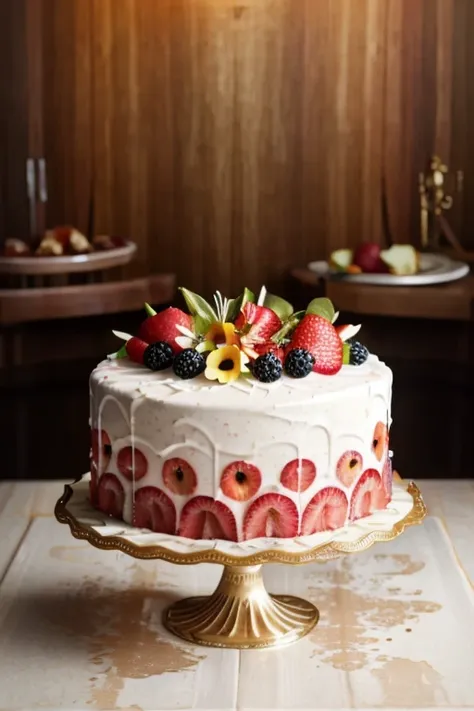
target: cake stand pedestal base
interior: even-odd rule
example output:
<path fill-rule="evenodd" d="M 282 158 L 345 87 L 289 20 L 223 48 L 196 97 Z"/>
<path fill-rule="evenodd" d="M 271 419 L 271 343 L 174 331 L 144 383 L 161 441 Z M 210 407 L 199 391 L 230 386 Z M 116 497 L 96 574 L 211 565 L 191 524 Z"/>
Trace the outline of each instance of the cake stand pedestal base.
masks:
<path fill-rule="evenodd" d="M 86 475 L 72 485 L 67 485 L 55 508 L 55 515 L 59 522 L 69 525 L 72 535 L 104 550 L 117 550 L 138 559 L 147 560 L 159 559 L 188 566 L 199 563 L 213 563 L 223 565 L 225 570 L 213 595 L 188 598 L 176 603 L 165 611 L 162 622 L 169 631 L 187 641 L 204 646 L 240 649 L 255 649 L 287 645 L 305 636 L 318 623 L 319 613 L 313 603 L 288 595 L 271 595 L 265 590 L 261 565 L 269 563 L 296 564 L 327 561 L 344 555 L 362 552 L 378 542 L 393 540 L 403 533 L 407 527 L 422 523 L 427 511 L 420 492 L 413 482 L 405 486 L 402 482 L 394 484 L 390 506 L 336 530 L 292 539 L 259 539 L 238 542 L 222 540 L 210 541 L 189 539 L 142 529 L 106 516 L 92 506 L 89 497 L 90 475 Z"/>
<path fill-rule="evenodd" d="M 188 641 L 206 646 L 244 649 L 283 646 L 294 642 L 307 634 L 318 623 L 319 613 L 316 607 L 309 602 L 294 596 L 282 595 L 270 595 L 265 588 L 262 575 L 262 565 L 241 567 L 225 566 L 219 585 L 211 596 L 188 598 L 175 603 L 164 612 L 164 624 L 170 632 Z"/>

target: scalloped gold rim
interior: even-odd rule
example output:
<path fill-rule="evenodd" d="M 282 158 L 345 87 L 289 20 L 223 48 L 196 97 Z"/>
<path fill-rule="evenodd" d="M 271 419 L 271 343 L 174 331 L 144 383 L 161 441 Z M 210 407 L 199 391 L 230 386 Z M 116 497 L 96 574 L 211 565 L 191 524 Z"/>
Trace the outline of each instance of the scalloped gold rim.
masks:
<path fill-rule="evenodd" d="M 364 551 L 376 543 L 390 541 L 402 534 L 407 527 L 420 524 L 426 516 L 427 511 L 420 491 L 414 482 L 408 482 L 407 490 L 413 499 L 413 506 L 409 513 L 388 531 L 371 531 L 364 534 L 358 539 L 349 543 L 329 542 L 303 552 L 288 552 L 273 550 L 262 551 L 246 556 L 234 556 L 212 549 L 190 553 L 180 553 L 158 545 L 141 546 L 117 536 L 103 536 L 90 525 L 79 522 L 68 510 L 67 505 L 74 493 L 72 486 L 66 484 L 64 493 L 55 506 L 55 517 L 60 523 L 69 525 L 72 535 L 78 539 L 86 540 L 96 548 L 118 550 L 138 559 L 161 559 L 176 564 L 186 565 L 206 562 L 238 567 L 274 563 L 300 564 L 331 559 L 346 554 Z"/>

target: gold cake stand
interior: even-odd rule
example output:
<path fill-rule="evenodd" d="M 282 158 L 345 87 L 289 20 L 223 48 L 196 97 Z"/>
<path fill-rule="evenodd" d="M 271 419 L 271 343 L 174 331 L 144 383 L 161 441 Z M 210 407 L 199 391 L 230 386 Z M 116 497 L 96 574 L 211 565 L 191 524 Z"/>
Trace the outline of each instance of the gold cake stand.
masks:
<path fill-rule="evenodd" d="M 176 602 L 165 611 L 163 621 L 166 628 L 179 637 L 198 645 L 242 649 L 253 649 L 287 645 L 303 637 L 317 624 L 319 617 L 318 609 L 308 601 L 289 595 L 273 595 L 266 591 L 262 575 L 262 565 L 266 563 L 299 564 L 326 561 L 351 553 L 364 551 L 377 542 L 393 540 L 405 531 L 406 527 L 421 523 L 426 515 L 426 509 L 420 491 L 414 483 L 396 485 L 404 504 L 399 510 L 399 519 L 393 524 L 378 525 L 370 516 L 346 527 L 345 541 L 339 534 L 321 543 L 321 534 L 314 534 L 319 542 L 311 547 L 311 537 L 298 549 L 294 549 L 297 541 L 281 539 L 260 539 L 260 544 L 250 541 L 238 544 L 210 541 L 192 541 L 134 528 L 113 519 L 104 519 L 104 515 L 92 508 L 88 496 L 88 475 L 71 485 L 67 485 L 55 508 L 55 516 L 60 523 L 68 524 L 73 536 L 78 539 L 84 539 L 97 548 L 118 550 L 138 559 L 161 559 L 177 564 L 217 563 L 225 567 L 216 591 L 209 596 L 192 597 Z"/>

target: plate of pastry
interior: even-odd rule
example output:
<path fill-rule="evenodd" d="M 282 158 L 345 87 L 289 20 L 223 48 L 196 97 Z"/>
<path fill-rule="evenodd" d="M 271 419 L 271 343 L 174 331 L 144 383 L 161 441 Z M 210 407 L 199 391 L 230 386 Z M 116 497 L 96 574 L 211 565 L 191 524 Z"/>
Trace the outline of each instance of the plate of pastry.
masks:
<path fill-rule="evenodd" d="M 134 257 L 136 250 L 136 244 L 123 238 L 104 235 L 97 235 L 90 240 L 76 228 L 68 226 L 59 226 L 45 232 L 42 237 L 31 243 L 18 239 L 7 239 L 0 254 L 0 273 L 7 274 L 40 275 L 94 271 L 112 268 L 129 263 Z"/>
<path fill-rule="evenodd" d="M 461 261 L 456 261 L 443 254 L 437 253 L 420 252 L 410 244 L 396 244 L 387 249 L 383 249 L 376 243 L 364 242 L 354 249 L 339 249 L 331 253 L 328 261 L 313 261 L 308 264 L 308 268 L 322 277 L 365 284 L 397 286 L 413 286 L 430 285 L 454 281 L 464 277 L 469 273 L 469 265 Z"/>

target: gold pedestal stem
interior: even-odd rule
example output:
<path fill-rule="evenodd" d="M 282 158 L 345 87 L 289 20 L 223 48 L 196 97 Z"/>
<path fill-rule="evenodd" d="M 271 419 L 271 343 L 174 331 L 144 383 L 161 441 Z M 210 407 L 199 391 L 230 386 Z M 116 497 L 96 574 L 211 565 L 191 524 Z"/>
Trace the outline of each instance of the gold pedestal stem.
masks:
<path fill-rule="evenodd" d="M 271 595 L 266 591 L 262 575 L 262 565 L 242 567 L 225 567 L 219 585 L 212 595 L 205 597 L 194 597 L 179 601 L 166 610 L 164 617 L 164 624 L 169 631 L 186 640 L 200 645 L 241 649 L 260 648 L 290 644 L 307 634 L 318 623 L 319 613 L 316 607 L 307 601 L 289 595 Z"/>

